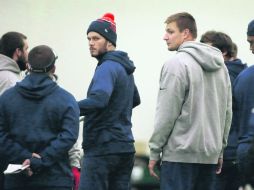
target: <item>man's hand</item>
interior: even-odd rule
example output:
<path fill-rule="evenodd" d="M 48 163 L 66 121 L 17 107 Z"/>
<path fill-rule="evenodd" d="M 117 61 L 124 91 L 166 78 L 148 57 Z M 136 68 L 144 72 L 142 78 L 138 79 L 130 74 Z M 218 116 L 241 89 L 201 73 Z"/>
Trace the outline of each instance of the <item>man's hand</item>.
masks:
<path fill-rule="evenodd" d="M 30 167 L 26 168 L 25 170 L 26 171 L 24 171 L 27 176 L 32 176 L 33 174 L 33 173 Z M 30 160 L 28 159 L 26 159 L 23 163 L 22 165 L 24 166 L 29 165 L 30 166 Z"/>
<path fill-rule="evenodd" d="M 156 174 L 154 170 L 157 162 L 156 160 L 150 160 L 149 163 L 148 167 L 149 169 L 150 174 L 153 178 L 154 177 L 159 180 L 159 176 Z"/>
<path fill-rule="evenodd" d="M 216 174 L 220 174 L 222 169 L 223 162 L 223 158 L 219 158 L 218 161 L 216 170 Z"/>
<path fill-rule="evenodd" d="M 36 153 L 32 153 L 32 157 L 38 158 L 41 159 L 41 156 L 40 155 Z"/>
<path fill-rule="evenodd" d="M 25 174 L 28 176 L 32 176 L 33 174 L 33 172 L 30 167 L 27 168 L 25 170 Z M 30 159 L 26 159 L 23 163 L 22 165 L 24 166 L 29 165 L 30 166 L 31 162 Z M 40 155 L 36 153 L 32 153 L 32 157 L 34 157 L 40 159 L 41 159 L 41 156 Z"/>

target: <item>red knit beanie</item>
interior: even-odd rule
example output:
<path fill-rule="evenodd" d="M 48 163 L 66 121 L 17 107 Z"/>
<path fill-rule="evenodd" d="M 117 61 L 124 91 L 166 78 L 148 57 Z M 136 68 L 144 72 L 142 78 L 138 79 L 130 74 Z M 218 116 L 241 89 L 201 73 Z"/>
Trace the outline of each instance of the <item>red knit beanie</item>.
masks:
<path fill-rule="evenodd" d="M 103 36 L 104 37 L 109 41 L 115 46 L 116 46 L 117 35 L 116 32 L 116 25 L 114 19 L 114 15 L 111 13 L 107 13 L 103 15 L 103 17 L 96 20 L 91 23 L 87 31 L 87 34 L 92 31 L 96 32 Z"/>

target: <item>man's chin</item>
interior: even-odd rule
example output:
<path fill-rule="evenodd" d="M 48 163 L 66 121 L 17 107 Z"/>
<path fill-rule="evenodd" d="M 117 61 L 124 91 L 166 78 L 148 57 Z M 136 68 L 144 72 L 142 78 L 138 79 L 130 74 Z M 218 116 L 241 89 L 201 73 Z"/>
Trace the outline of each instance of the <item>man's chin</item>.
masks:
<path fill-rule="evenodd" d="M 90 51 L 90 55 L 93 57 L 99 56 L 97 55 L 99 54 L 94 51 Z"/>
<path fill-rule="evenodd" d="M 99 56 L 96 54 L 91 53 L 91 57 L 95 57 L 95 58 Z"/>

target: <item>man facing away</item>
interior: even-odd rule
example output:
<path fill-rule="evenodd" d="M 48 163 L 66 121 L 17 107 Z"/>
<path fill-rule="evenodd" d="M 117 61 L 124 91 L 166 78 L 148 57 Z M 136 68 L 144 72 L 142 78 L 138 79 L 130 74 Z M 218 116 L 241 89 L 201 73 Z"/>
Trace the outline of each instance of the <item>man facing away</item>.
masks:
<path fill-rule="evenodd" d="M 254 134 L 254 112 L 252 112 L 254 105 L 254 97 L 253 99 L 254 89 L 253 85 L 254 81 L 254 65 L 252 65 L 246 69 L 241 73 L 239 75 L 236 80 L 234 84 L 233 92 L 234 100 L 234 106 L 237 110 L 233 113 L 238 117 L 237 120 L 233 121 L 238 128 L 239 133 L 237 153 L 237 157 L 239 162 L 239 167 L 244 176 L 244 180 L 245 184 L 251 184 L 252 187 L 254 187 L 254 140 L 253 142 Z M 250 49 L 254 55 L 254 19 L 249 24 L 247 30 L 247 40 L 250 45 Z"/>
<path fill-rule="evenodd" d="M 0 42 L 0 96 L 4 91 L 13 86 L 19 81 L 21 80 L 21 71 L 27 70 L 26 69 L 27 60 L 28 54 L 28 45 L 27 38 L 24 34 L 17 32 L 8 32 L 1 37 Z M 0 154 L 0 189 L 3 189 L 4 180 L 4 176 L 3 172 L 6 168 L 7 164 L 5 161 L 6 160 L 3 156 L 3 154 Z"/>
<path fill-rule="evenodd" d="M 242 63 L 242 61 L 238 58 L 237 57 L 237 53 L 238 49 L 236 44 L 232 41 L 231 37 L 225 33 L 221 32 L 213 31 L 208 31 L 202 35 L 200 41 L 200 42 L 208 44 L 213 46 L 217 48 L 221 51 L 223 55 L 224 61 L 229 72 L 229 74 L 231 82 L 231 86 L 233 86 L 234 80 L 236 79 L 240 72 L 247 68 L 247 64 Z"/>
<path fill-rule="evenodd" d="M 216 179 L 215 190 L 238 190 L 242 183 L 242 176 L 238 168 L 236 152 L 238 144 L 238 129 L 234 122 L 232 122 L 228 139 L 228 144 L 224 151 L 222 172 L 220 174 L 216 175 Z M 225 64 L 229 72 L 231 83 L 232 87 L 237 76 L 248 66 L 245 64 L 243 64 L 241 60 L 237 58 L 237 46 L 232 41 L 229 35 L 222 32 L 212 31 L 208 31 L 202 35 L 200 41 L 211 45 L 217 48 L 222 52 Z M 233 117 L 232 121 L 240 119 L 234 117 L 238 117 L 233 113 Z M 232 108 L 234 113 L 234 102 Z"/>
<path fill-rule="evenodd" d="M 23 78 L 21 75 L 21 71 L 25 71 L 27 69 L 28 49 L 28 42 L 27 38 L 24 34 L 17 32 L 7 32 L 1 37 L 0 44 L 0 95 L 6 90 L 13 86 Z M 74 190 L 78 190 L 79 179 L 80 159 L 80 151 L 76 143 L 69 152 L 70 163 L 72 167 L 72 171 L 74 178 Z M 4 176 L 2 172 L 6 169 L 6 165 L 4 162 L 5 159 L 0 157 L 1 161 L 0 166 L 0 187 L 3 186 L 3 180 Z"/>
<path fill-rule="evenodd" d="M 27 170 L 27 175 L 24 173 L 10 175 L 6 175 L 5 180 L 5 189 L 10 190 L 56 190 L 71 190 L 73 186 L 73 182 L 68 152 L 75 142 L 78 136 L 79 118 L 79 109 L 75 99 L 72 95 L 57 85 L 52 78 L 55 71 L 55 62 L 57 58 L 50 47 L 43 45 L 35 47 L 31 50 L 28 56 L 30 74 L 25 77 L 25 79 L 18 83 L 12 88 L 5 91 L 0 97 L 0 151 L 5 157 L 8 163 L 15 164 L 21 164 L 30 166 Z"/>
<path fill-rule="evenodd" d="M 125 190 L 130 189 L 130 177 L 134 162 L 134 154 L 135 152 L 131 118 L 133 108 L 140 104 L 140 97 L 134 81 L 133 73 L 135 69 L 133 63 L 125 52 L 115 50 L 117 36 L 116 31 L 116 27 L 113 14 L 107 13 L 101 18 L 92 22 L 87 31 L 87 38 L 89 42 L 89 47 L 91 56 L 96 58 L 98 62 L 94 75 L 88 90 L 86 99 L 79 101 L 80 113 L 85 116 L 83 132 L 83 141 L 82 145 L 84 152 L 84 156 L 81 174 L 80 190 Z"/>
<path fill-rule="evenodd" d="M 149 142 L 150 152 L 149 170 L 152 176 L 158 177 L 154 170 L 156 164 L 161 158 L 160 185 L 161 190 L 213 190 L 215 174 L 220 172 L 222 165 L 222 161 L 223 149 L 225 148 L 230 127 L 232 114 L 231 105 L 231 87 L 228 72 L 223 60 L 222 54 L 218 49 L 205 44 L 199 43 L 194 41 L 197 35 L 195 19 L 188 13 L 184 12 L 169 16 L 166 21 L 166 32 L 164 39 L 168 46 L 169 51 L 177 51 L 176 55 L 167 61 L 162 68 L 160 79 L 160 87 L 158 96 L 155 120 L 155 128 Z"/>

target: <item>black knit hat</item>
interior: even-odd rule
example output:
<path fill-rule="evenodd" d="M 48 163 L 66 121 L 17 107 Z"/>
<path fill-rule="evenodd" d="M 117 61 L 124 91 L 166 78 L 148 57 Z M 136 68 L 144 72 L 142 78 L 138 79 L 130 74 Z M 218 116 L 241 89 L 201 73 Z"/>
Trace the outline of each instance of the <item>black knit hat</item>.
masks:
<path fill-rule="evenodd" d="M 92 31 L 99 33 L 101 35 L 109 41 L 115 46 L 116 46 L 117 35 L 116 32 L 116 25 L 114 21 L 114 15 L 111 13 L 107 13 L 103 15 L 103 17 L 96 20 L 91 23 L 87 31 L 87 34 Z"/>
<path fill-rule="evenodd" d="M 250 36 L 254 36 L 254 20 L 253 20 L 248 24 L 247 35 Z"/>
<path fill-rule="evenodd" d="M 29 68 L 31 72 L 44 73 L 46 73 L 50 71 L 54 66 L 55 62 L 58 57 L 54 54 L 53 50 L 48 46 L 44 45 L 34 47 L 29 53 L 28 56 Z"/>

